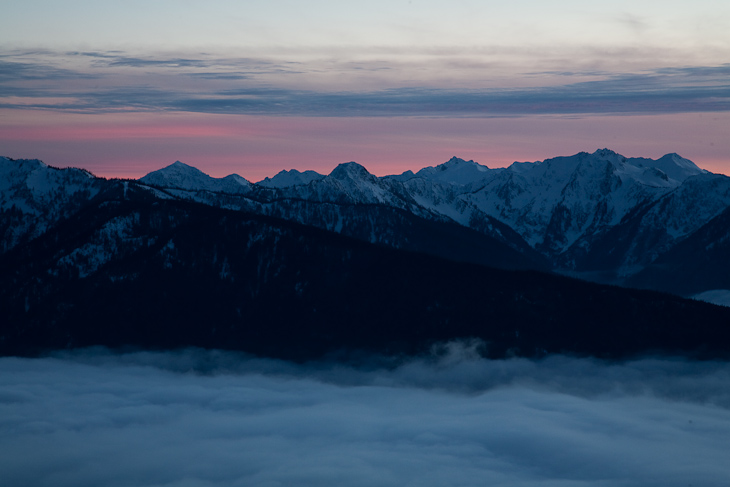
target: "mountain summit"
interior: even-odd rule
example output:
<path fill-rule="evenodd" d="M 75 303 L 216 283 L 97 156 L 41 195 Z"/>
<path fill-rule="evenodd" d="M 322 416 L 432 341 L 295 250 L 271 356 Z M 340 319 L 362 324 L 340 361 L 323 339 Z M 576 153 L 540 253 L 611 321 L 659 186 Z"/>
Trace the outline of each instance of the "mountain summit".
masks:
<path fill-rule="evenodd" d="M 446 162 L 437 166 L 424 168 L 417 172 L 414 176 L 444 183 L 453 183 L 463 185 L 477 182 L 485 177 L 492 171 L 486 166 L 477 163 L 472 160 L 467 161 L 454 156 Z"/>
<path fill-rule="evenodd" d="M 309 169 L 301 173 L 295 169 L 291 170 L 283 170 L 278 173 L 272 178 L 267 177 L 263 180 L 255 184 L 260 186 L 270 188 L 284 188 L 288 187 L 308 184 L 311 182 L 324 178 L 325 176 Z"/>
<path fill-rule="evenodd" d="M 141 182 L 152 185 L 169 188 L 189 189 L 201 189 L 210 184 L 213 178 L 196 168 L 178 161 L 176 161 L 168 166 L 152 172 L 139 179 Z"/>
<path fill-rule="evenodd" d="M 335 167 L 328 177 L 342 181 L 347 180 L 357 180 L 372 181 L 378 179 L 373 175 L 363 166 L 355 162 L 350 162 L 346 163 L 342 163 Z"/>
<path fill-rule="evenodd" d="M 189 190 L 203 190 L 221 192 L 239 193 L 248 191 L 252 184 L 242 177 L 236 174 L 229 175 L 223 178 L 214 178 L 192 166 L 176 161 L 176 162 L 162 169 L 150 173 L 140 179 L 140 182 L 151 185 L 166 188 Z"/>

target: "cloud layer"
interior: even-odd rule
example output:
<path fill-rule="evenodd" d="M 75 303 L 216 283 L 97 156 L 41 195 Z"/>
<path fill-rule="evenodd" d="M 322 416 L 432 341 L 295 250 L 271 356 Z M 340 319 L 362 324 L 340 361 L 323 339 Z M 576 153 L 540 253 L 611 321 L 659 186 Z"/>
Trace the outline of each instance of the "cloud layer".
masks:
<path fill-rule="evenodd" d="M 137 56 L 117 51 L 91 52 L 13 51 L 0 55 L 0 109 L 55 109 L 85 113 L 106 113 L 122 111 L 162 111 L 233 114 L 341 117 L 377 116 L 494 117 L 557 114 L 653 114 L 699 112 L 721 112 L 730 110 L 730 65 L 658 68 L 622 71 L 579 68 L 576 62 L 538 62 L 539 72 L 524 70 L 527 59 L 509 66 L 503 53 L 424 52 L 417 56 L 398 53 L 344 57 L 323 53 L 308 59 L 296 54 L 238 58 L 199 54 Z"/>
<path fill-rule="evenodd" d="M 539 362 L 523 360 L 485 361 L 472 354 L 468 346 L 451 344 L 439 356 L 397 364 L 383 361 L 350 366 L 324 363 L 297 365 L 216 352 L 143 353 L 116 355 L 94 350 L 46 359 L 1 358 L 0 365 L 0 469 L 9 485 L 97 486 L 336 485 L 347 486 L 402 485 L 600 485 L 647 486 L 726 485 L 730 474 L 726 448 L 730 425 L 730 364 L 654 359 L 619 364 L 555 357 Z"/>

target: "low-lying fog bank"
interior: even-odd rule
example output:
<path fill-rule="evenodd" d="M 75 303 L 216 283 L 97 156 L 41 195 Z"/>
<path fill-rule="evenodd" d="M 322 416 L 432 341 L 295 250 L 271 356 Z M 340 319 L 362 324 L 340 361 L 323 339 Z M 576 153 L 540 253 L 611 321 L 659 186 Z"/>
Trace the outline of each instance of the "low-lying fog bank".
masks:
<path fill-rule="evenodd" d="M 324 362 L 300 365 L 220 352 L 193 350 L 171 353 L 113 354 L 103 350 L 86 350 L 44 359 L 0 358 L 0 470 L 6 485 L 63 486 L 344 486 L 472 486 L 494 485 L 647 486 L 728 485 L 727 441 L 730 436 L 730 364 L 653 358 L 617 364 L 555 356 L 537 362 L 523 359 L 490 361 L 479 358 L 468 345 L 450 344 L 439 358 L 418 359 L 385 368 L 375 363 L 356 367 Z"/>

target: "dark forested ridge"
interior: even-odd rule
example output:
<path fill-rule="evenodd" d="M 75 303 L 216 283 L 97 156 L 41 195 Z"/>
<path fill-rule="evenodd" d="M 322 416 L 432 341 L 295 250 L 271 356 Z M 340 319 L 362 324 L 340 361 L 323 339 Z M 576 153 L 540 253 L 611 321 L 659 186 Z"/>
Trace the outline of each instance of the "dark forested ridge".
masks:
<path fill-rule="evenodd" d="M 133 201 L 109 199 L 97 202 L 29 243 L 0 257 L 0 304 L 4 312 L 0 350 L 4 354 L 35 354 L 53 349 L 102 345 L 113 347 L 172 348 L 192 346 L 240 350 L 261 355 L 300 360 L 359 350 L 388 354 L 425 352 L 433 343 L 462 338 L 479 338 L 487 344 L 485 352 L 491 356 L 539 356 L 553 352 L 617 358 L 652 352 L 724 356 L 730 349 L 730 310 L 665 294 L 597 285 L 540 272 L 502 270 L 378 246 L 287 221 L 181 201 L 140 198 Z"/>

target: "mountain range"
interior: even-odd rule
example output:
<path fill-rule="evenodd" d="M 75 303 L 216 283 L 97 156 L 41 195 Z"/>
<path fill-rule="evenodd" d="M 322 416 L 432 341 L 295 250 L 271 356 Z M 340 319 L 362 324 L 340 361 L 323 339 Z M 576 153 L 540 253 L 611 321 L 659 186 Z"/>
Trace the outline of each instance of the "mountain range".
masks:
<path fill-rule="evenodd" d="M 238 349 L 265 355 L 299 359 L 361 348 L 382 353 L 417 353 L 440 341 L 478 337 L 494 356 L 573 353 L 612 357 L 655 351 L 718 355 L 728 352 L 730 309 L 681 298 L 700 294 L 723 300 L 730 283 L 730 178 L 703 170 L 675 153 L 653 159 L 629 158 L 606 149 L 494 169 L 455 157 L 440 165 L 379 178 L 355 162 L 340 164 L 328 175 L 290 170 L 253 184 L 237 174 L 215 179 L 180 161 L 136 180 L 100 179 L 81 169 L 56 169 L 40 161 L 0 158 L 0 300 L 6 321 L 1 330 L 0 354 L 34 354 L 50 349 L 93 345 L 159 347 L 199 346 Z"/>
<path fill-rule="evenodd" d="M 430 222 L 454 223 L 477 232 L 518 252 L 522 258 L 506 262 L 501 257 L 489 264 L 550 270 L 594 281 L 664 290 L 687 296 L 718 288 L 730 288 L 730 278 L 705 281 L 700 274 L 689 280 L 679 264 L 699 257 L 699 253 L 681 250 L 687 243 L 674 250 L 677 245 L 709 232 L 721 248 L 724 216 L 730 206 L 730 177 L 710 173 L 676 154 L 668 154 L 658 159 L 627 158 L 605 148 L 591 154 L 585 153 L 494 169 L 455 157 L 441 165 L 379 178 L 354 162 L 339 165 L 327 176 L 313 172 L 283 171 L 254 185 L 235 175 L 217 180 L 179 162 L 141 178 L 141 182 L 165 191 L 171 196 L 222 207 L 270 215 L 397 248 L 410 248 L 407 239 L 401 234 L 402 222 L 392 223 L 382 212 L 402 212 Z M 666 271 L 668 267 L 675 269 L 670 277 Z M 356 216 L 351 207 L 359 206 Z"/>

